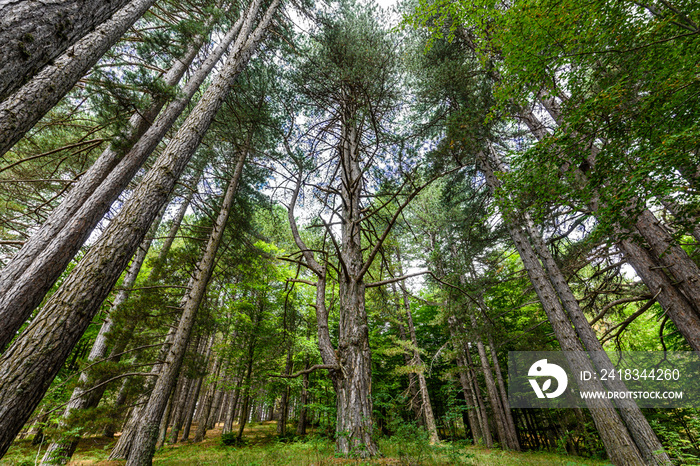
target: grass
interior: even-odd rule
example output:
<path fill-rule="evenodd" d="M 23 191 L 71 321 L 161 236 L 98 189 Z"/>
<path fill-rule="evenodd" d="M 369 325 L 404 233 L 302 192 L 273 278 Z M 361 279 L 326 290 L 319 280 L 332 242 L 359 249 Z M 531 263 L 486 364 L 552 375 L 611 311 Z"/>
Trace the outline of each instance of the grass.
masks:
<path fill-rule="evenodd" d="M 400 441 L 390 438 L 379 439 L 378 443 L 384 457 L 371 460 L 336 458 L 333 442 L 327 439 L 311 436 L 304 441 L 282 443 L 277 440 L 274 422 L 267 422 L 247 427 L 244 433 L 247 444 L 237 447 L 222 445 L 220 441 L 221 429 L 213 429 L 202 443 L 181 443 L 166 446 L 156 453 L 153 462 L 157 466 L 182 465 L 268 466 L 390 465 L 413 466 L 453 466 L 466 465 L 493 466 L 509 465 L 528 466 L 609 466 L 608 462 L 542 452 L 509 452 L 477 446 L 469 446 L 458 443 L 452 444 L 446 442 L 437 446 L 428 446 L 420 442 Z M 70 465 L 77 466 L 97 465 L 102 466 L 122 466 L 124 461 L 107 461 L 114 440 L 97 437 L 82 439 Z M 16 441 L 1 461 L 0 465 L 25 466 L 34 465 L 39 446 L 31 446 L 31 440 Z M 43 446 L 38 457 L 39 461 L 47 445 Z"/>

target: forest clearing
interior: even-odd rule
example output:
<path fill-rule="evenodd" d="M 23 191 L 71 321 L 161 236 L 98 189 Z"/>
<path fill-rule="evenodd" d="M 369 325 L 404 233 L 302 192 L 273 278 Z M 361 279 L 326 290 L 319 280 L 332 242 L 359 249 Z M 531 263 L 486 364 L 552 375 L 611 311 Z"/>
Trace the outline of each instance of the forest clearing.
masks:
<path fill-rule="evenodd" d="M 0 463 L 5 464 L 431 464 L 538 464 L 658 466 L 700 465 L 700 106 L 700 3 L 695 0 L 260 0 L 17 0 L 0 3 Z"/>
<path fill-rule="evenodd" d="M 239 447 L 221 444 L 221 426 L 211 429 L 201 443 L 175 444 L 157 452 L 153 459 L 155 465 L 196 465 L 267 466 L 296 465 L 300 466 L 363 465 L 443 466 L 472 465 L 495 466 L 505 465 L 540 466 L 602 466 L 611 464 L 605 461 L 579 458 L 542 452 L 506 452 L 502 450 L 476 446 L 467 446 L 464 442 L 445 445 L 431 446 L 426 438 L 390 438 L 378 440 L 384 457 L 372 460 L 345 458 L 336 456 L 332 440 L 314 437 L 300 443 L 299 439 L 282 442 L 277 441 L 275 422 L 265 422 L 245 428 L 246 444 Z M 123 461 L 108 460 L 110 446 L 115 441 L 101 437 L 83 438 L 68 466 L 119 466 Z M 13 445 L 1 464 L 24 465 L 34 464 L 38 449 L 28 441 Z"/>

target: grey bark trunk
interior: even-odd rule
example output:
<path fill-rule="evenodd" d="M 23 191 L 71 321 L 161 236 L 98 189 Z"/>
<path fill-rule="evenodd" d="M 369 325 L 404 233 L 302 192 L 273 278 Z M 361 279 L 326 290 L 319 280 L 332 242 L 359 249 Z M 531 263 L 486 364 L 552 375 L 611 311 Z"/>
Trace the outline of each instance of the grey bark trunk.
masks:
<path fill-rule="evenodd" d="M 357 116 L 347 101 L 342 115 L 340 149 L 342 213 L 341 226 L 341 268 L 339 276 L 339 336 L 338 351 L 342 377 L 334 377 L 337 410 L 336 445 L 339 453 L 348 456 L 370 457 L 379 454 L 372 435 L 371 358 L 365 302 L 365 286 L 361 274 L 364 265 L 363 260 L 360 227 L 361 210 L 360 203 L 363 184 L 359 150 L 360 134 L 353 119 Z"/>
<path fill-rule="evenodd" d="M 483 343 L 480 338 L 476 337 L 475 341 L 479 357 L 481 370 L 486 384 L 487 394 L 492 410 L 498 436 L 502 446 L 506 449 L 515 449 L 511 439 L 506 430 L 507 429 L 505 415 L 497 391 L 491 367 L 489 363 Z M 474 316 L 470 315 L 473 328 L 477 327 Z"/>
<path fill-rule="evenodd" d="M 598 370 L 610 371 L 614 369 L 613 365 L 580 307 L 564 276 L 541 237 L 527 217 L 524 222 L 527 231 L 538 254 L 543 261 L 546 271 L 572 322 L 579 337 L 585 346 Z M 625 422 L 637 446 L 648 464 L 659 464 L 668 465 L 672 464 L 661 443 L 636 403 L 631 399 L 619 399 L 616 403 Z M 618 391 L 627 391 L 625 384 L 619 377 L 606 382 L 611 389 Z"/>
<path fill-rule="evenodd" d="M 575 371 L 594 369 L 585 355 L 583 347 L 578 339 L 551 283 L 548 279 L 529 241 L 514 219 L 506 212 L 502 212 L 506 225 L 519 253 L 527 272 L 552 326 L 556 337 L 567 356 L 570 367 Z M 615 465 L 643 465 L 644 461 L 629 432 L 609 400 L 587 400 L 587 404 L 610 459 Z M 479 164 L 490 190 L 494 193 L 500 188 L 500 183 L 493 172 L 492 163 L 485 154 L 479 153 Z M 604 391 L 601 381 L 593 380 L 583 383 L 581 389 L 589 391 Z"/>
<path fill-rule="evenodd" d="M 472 360 L 468 345 L 464 349 L 464 353 L 466 357 L 466 365 L 468 369 L 467 374 L 468 380 L 473 390 L 476 400 L 476 404 L 479 408 L 477 412 L 480 422 L 481 428 L 486 440 L 486 446 L 490 449 L 493 445 L 493 437 L 491 431 L 491 427 L 489 422 L 488 413 L 485 406 L 474 368 L 474 364 Z"/>
<path fill-rule="evenodd" d="M 403 304 L 408 328 L 413 350 L 411 365 L 419 368 L 416 374 L 418 382 L 421 399 L 421 406 L 426 429 L 428 432 L 431 444 L 439 443 L 439 439 L 426 381 L 424 370 L 425 370 L 423 362 L 420 356 L 415 328 L 413 322 L 409 298 L 406 289 L 401 285 Z M 399 276 L 403 275 L 403 270 L 401 264 L 401 256 L 397 250 L 397 259 L 399 263 Z"/>
<path fill-rule="evenodd" d="M 209 419 L 213 417 L 209 414 L 212 412 L 215 402 L 215 398 L 220 392 L 217 388 L 217 382 L 223 358 L 219 356 L 215 360 L 214 364 L 211 371 L 213 378 L 209 385 L 201 403 L 201 408 L 198 417 L 197 428 L 193 442 L 201 442 L 205 438 L 207 429 L 209 428 Z"/>
<path fill-rule="evenodd" d="M 95 65 L 100 58 L 153 4 L 155 0 L 133 0 L 109 19 L 69 48 L 66 52 L 45 67 L 30 81 L 0 104 L 0 156 L 6 152 L 72 89 L 75 84 Z"/>
<path fill-rule="evenodd" d="M 127 4 L 129 0 L 104 0 L 88 1 L 74 0 L 70 1 L 54 0 L 38 2 L 21 1 L 5 2 L 0 7 L 0 67 L 3 71 L 0 77 L 0 101 L 4 100 L 30 78 L 79 39 L 89 33 L 97 26 L 110 18 L 113 13 Z"/>
<path fill-rule="evenodd" d="M 496 351 L 492 336 L 489 334 L 489 345 L 495 373 L 501 398 L 501 402 L 503 407 L 509 434 L 512 440 L 514 449 L 520 451 L 520 444 L 518 438 L 516 426 L 512 415 L 512 411 L 508 400 L 507 393 Z"/>
<path fill-rule="evenodd" d="M 635 227 L 638 233 L 650 245 L 651 251 L 648 251 L 636 242 L 627 239 L 632 232 L 620 225 L 614 225 L 615 233 L 622 238 L 618 245 L 625 258 L 642 279 L 652 293 L 657 296 L 658 301 L 694 350 L 700 350 L 700 284 L 698 276 L 700 269 L 672 239 L 668 233 L 648 209 L 644 209 L 637 219 Z M 532 112 L 520 112 L 523 118 L 534 135 L 540 140 L 544 139 L 548 136 L 542 125 Z M 573 170 L 579 184 L 583 185 L 587 184 L 587 175 L 577 167 L 563 160 L 562 171 Z M 543 105 L 556 121 L 562 121 L 558 107 L 548 100 L 542 100 Z M 593 198 L 589 201 L 591 209 L 596 213 L 601 207 L 599 198 L 595 192 Z M 598 149 L 593 146 L 587 159 L 590 166 L 594 166 Z M 677 282 L 671 282 L 668 275 L 661 270 L 662 266 Z"/>
<path fill-rule="evenodd" d="M 0 358 L 0 455 L 4 454 L 17 433 L 36 407 L 72 348 L 82 335 L 145 235 L 158 212 L 166 201 L 176 182 L 198 146 L 236 78 L 245 66 L 268 28 L 281 0 L 273 0 L 257 28 L 252 34 L 240 38 L 222 70 L 213 81 L 180 129 L 167 146 L 118 215 L 109 225 L 102 236 L 49 300 L 44 308 L 27 328 L 23 334 Z"/>
<path fill-rule="evenodd" d="M 189 101 L 223 54 L 227 45 L 224 41 L 207 59 L 182 89 L 182 95 L 174 101 L 158 116 L 165 102 L 162 98 L 154 102 L 144 115 L 136 113 L 130 121 L 130 128 L 120 146 L 126 149 L 118 150 L 112 147 L 106 149 L 44 223 L 0 273 L 0 349 L 5 347 L 60 275 L 114 201 L 128 184 L 185 108 Z M 164 78 L 165 83 L 173 86 L 178 83 L 201 47 L 201 39 L 197 39 L 182 61 L 176 61 Z"/>
<path fill-rule="evenodd" d="M 102 359 L 107 355 L 108 341 L 108 334 L 112 329 L 115 318 L 128 298 L 132 287 L 135 283 L 161 220 L 164 210 L 163 208 L 152 226 L 151 231 L 139 247 L 135 255 L 122 283 L 122 288 L 117 294 L 113 302 L 109 313 L 101 327 L 86 362 L 91 363 Z M 61 424 L 65 426 L 70 416 L 73 412 L 97 406 L 106 387 L 84 395 L 89 377 L 89 373 L 84 371 L 80 374 L 79 385 L 74 390 L 64 413 Z M 70 460 L 78 444 L 80 436 L 65 441 L 55 441 L 50 444 L 40 464 L 65 464 Z M 102 378 L 95 382 L 95 386 L 103 383 L 106 379 Z"/>
<path fill-rule="evenodd" d="M 127 460 L 127 466 L 150 464 L 155 450 L 158 426 L 167 402 L 167 396 L 175 382 L 181 366 L 185 351 L 197 313 L 214 269 L 215 259 L 230 213 L 235 198 L 235 194 L 243 169 L 246 153 L 242 153 L 237 164 L 222 202 L 218 216 L 214 224 L 204 253 L 198 265 L 197 270 L 191 290 L 183 299 L 181 306 L 183 310 L 179 325 L 165 362 L 151 395 L 149 401 L 142 414 L 136 436 Z"/>
<path fill-rule="evenodd" d="M 159 362 L 164 360 L 174 339 L 176 327 L 172 326 L 160 349 L 155 363 L 149 372 L 154 376 L 147 381 L 143 392 L 139 395 L 136 405 L 131 411 L 122 429 L 122 434 L 110 453 L 109 459 L 111 460 L 127 458 L 136 432 L 136 427 L 143 408 L 148 400 L 149 394 L 153 386 L 153 379 L 161 372 L 162 363 Z"/>
<path fill-rule="evenodd" d="M 474 444 L 485 442 L 478 414 L 478 403 L 475 396 L 469 379 L 467 373 L 468 369 L 464 360 L 462 343 L 457 336 L 457 323 L 456 319 L 453 315 L 448 317 L 448 326 L 455 355 L 455 360 L 459 370 L 458 374 L 464 397 L 467 408 L 467 414 Z"/>

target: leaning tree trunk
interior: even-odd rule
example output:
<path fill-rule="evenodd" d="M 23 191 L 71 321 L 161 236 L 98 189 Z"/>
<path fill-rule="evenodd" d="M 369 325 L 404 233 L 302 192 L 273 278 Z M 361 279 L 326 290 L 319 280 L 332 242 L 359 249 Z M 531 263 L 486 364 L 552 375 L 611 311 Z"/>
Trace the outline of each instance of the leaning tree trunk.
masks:
<path fill-rule="evenodd" d="M 201 442 L 205 437 L 208 426 L 208 422 L 216 396 L 218 392 L 217 387 L 217 381 L 223 358 L 219 356 L 216 358 L 213 366 L 211 372 L 213 378 L 210 383 L 206 391 L 199 408 L 197 428 L 195 433 L 194 442 Z"/>
<path fill-rule="evenodd" d="M 157 100 L 142 117 L 136 113 L 131 120 L 131 127 L 125 139 L 126 144 L 134 144 L 126 155 L 110 147 L 98 159 L 72 190 L 67 198 L 54 210 L 38 232 L 33 235 L 0 274 L 0 348 L 4 348 L 40 302 L 88 237 L 94 228 L 175 122 L 235 37 L 242 19 L 237 24 L 217 48 L 204 62 L 183 88 L 180 96 L 174 101 L 158 116 L 165 101 Z M 175 85 L 185 73 L 189 63 L 177 62 L 166 75 L 167 82 Z M 200 47 L 192 46 L 185 58 L 191 63 Z M 157 115 L 157 120 L 150 125 Z"/>
<path fill-rule="evenodd" d="M 30 81 L 0 104 L 0 157 L 8 150 L 69 92 L 73 87 L 97 62 L 100 58 L 151 6 L 155 0 L 135 0 L 113 15 L 111 19 L 102 24 L 71 47 L 67 51 L 47 65 Z"/>
<path fill-rule="evenodd" d="M 164 212 L 163 208 L 151 228 L 151 233 L 143 241 L 134 257 L 122 284 L 122 288 L 117 294 L 111 306 L 110 311 L 99 331 L 87 360 L 88 364 L 102 359 L 107 355 L 108 341 L 108 335 L 112 329 L 114 321 L 130 294 L 130 290 L 135 283 L 158 227 Z M 99 389 L 88 394 L 84 394 L 86 390 L 85 384 L 89 381 L 89 372 L 83 371 L 80 376 L 79 385 L 74 390 L 64 413 L 61 423 L 64 427 L 72 413 L 97 406 L 106 388 L 106 384 Z M 47 449 L 41 464 L 65 464 L 70 460 L 78 444 L 80 436 L 64 440 L 55 440 Z M 105 383 L 108 378 L 104 377 L 95 381 L 94 386 L 98 386 Z"/>
<path fill-rule="evenodd" d="M 486 441 L 486 446 L 490 449 L 493 445 L 493 438 L 486 408 L 477 379 L 473 361 L 471 357 L 470 350 L 468 345 L 464 345 L 464 354 L 466 358 L 467 376 L 475 397 L 475 404 L 478 408 L 477 414 L 478 414 L 482 430 L 484 433 Z"/>
<path fill-rule="evenodd" d="M 598 370 L 612 371 L 614 367 L 579 305 L 565 278 L 545 244 L 543 239 L 535 229 L 527 217 L 524 222 L 528 233 L 538 254 L 543 261 L 546 271 L 560 298 L 574 326 L 579 337 L 584 344 Z M 661 443 L 636 403 L 631 399 L 619 399 L 615 402 L 637 446 L 648 464 L 659 464 L 668 465 L 672 464 Z M 606 383 L 612 390 L 626 392 L 627 388 L 622 378 L 609 379 Z"/>
<path fill-rule="evenodd" d="M 127 4 L 129 0 L 69 0 L 36 2 L 23 0 L 4 3 L 0 8 L 0 80 L 0 102 L 21 86 L 30 78 L 79 39 L 89 33 L 97 26 L 110 18 L 112 14 Z"/>
<path fill-rule="evenodd" d="M 413 353 L 410 366 L 419 368 L 416 374 L 418 381 L 423 417 L 429 436 L 431 445 L 439 443 L 439 438 L 432 408 L 426 380 L 424 372 L 425 368 L 420 356 L 415 328 L 414 326 L 409 298 L 405 287 L 401 284 L 402 297 L 406 320 L 413 349 Z M 403 276 L 403 270 L 401 264 L 401 256 L 397 249 L 397 258 L 399 266 L 399 276 Z"/>
<path fill-rule="evenodd" d="M 0 292 L 4 294 L 32 262 L 41 253 L 103 181 L 124 155 L 124 151 L 118 150 L 111 146 L 104 151 L 75 185 L 58 207 L 51 212 L 48 218 L 41 227 L 23 246 L 0 272 Z M 164 100 L 159 98 L 142 115 L 139 111 L 133 115 L 130 121 L 130 127 L 123 138 L 119 138 L 118 146 L 129 148 L 143 135 L 162 108 Z M 193 45 L 181 60 L 177 60 L 163 78 L 165 84 L 169 86 L 176 86 L 200 49 Z"/>
<path fill-rule="evenodd" d="M 659 303 L 694 350 L 700 351 L 700 284 L 697 279 L 698 269 L 683 250 L 676 245 L 651 212 L 645 209 L 636 221 L 636 230 L 651 246 L 652 252 L 629 238 L 633 232 L 618 224 L 614 226 L 615 233 L 620 239 L 618 246 L 625 259 L 635 270 L 650 291 L 656 296 Z M 532 112 L 522 111 L 520 115 L 537 139 L 542 140 L 549 137 L 543 125 Z M 582 186 L 588 183 L 587 176 L 581 169 L 567 161 L 563 161 L 562 171 L 573 170 L 578 183 Z M 588 201 L 592 212 L 597 212 L 602 208 L 598 193 L 594 191 L 594 196 Z M 542 103 L 555 120 L 561 121 L 561 116 L 549 101 L 543 100 Z M 592 146 L 590 156 L 586 159 L 591 167 L 595 165 L 595 160 L 598 150 Z M 676 283 L 670 280 L 669 275 L 676 279 Z M 668 276 L 663 270 L 670 271 Z"/>
<path fill-rule="evenodd" d="M 497 355 L 496 349 L 491 335 L 489 335 L 489 346 L 497 382 L 506 419 L 507 427 L 509 430 L 509 434 L 513 440 L 514 444 L 514 449 L 520 451 L 520 444 L 518 439 L 518 435 L 507 394 L 503 377 Z"/>
<path fill-rule="evenodd" d="M 517 221 L 506 211 L 502 212 L 506 225 L 518 251 L 521 259 L 552 326 L 556 337 L 563 350 L 567 352 L 567 360 L 572 370 L 576 373 L 594 370 L 584 351 L 583 347 L 578 339 L 551 283 L 547 277 L 529 241 L 523 231 L 517 225 Z M 611 461 L 617 465 L 640 465 L 644 462 L 626 427 L 608 399 L 588 399 L 586 402 Z M 500 182 L 494 174 L 490 159 L 482 151 L 477 159 L 491 193 L 495 194 L 500 187 Z M 601 382 L 597 380 L 580 382 L 581 390 L 603 392 L 604 388 Z"/>
<path fill-rule="evenodd" d="M 203 137 L 236 78 L 245 66 L 265 33 L 281 0 L 273 1 L 253 34 L 241 37 L 226 63 L 181 127 L 116 217 L 88 253 L 48 301 L 44 308 L 0 359 L 0 455 L 4 454 L 17 433 L 36 407 L 73 347 L 82 335 L 145 235 L 150 225 L 163 205 Z"/>
<path fill-rule="evenodd" d="M 197 270 L 191 290 L 185 297 L 181 306 L 183 311 L 175 337 L 159 377 L 151 394 L 149 401 L 142 414 L 134 441 L 127 462 L 127 466 L 150 464 L 155 450 L 159 424 L 167 402 L 167 397 L 176 381 L 195 319 L 197 313 L 214 269 L 216 255 L 229 217 L 247 153 L 243 152 L 240 156 L 221 205 L 219 214 L 214 224 L 204 253 L 196 269 Z"/>

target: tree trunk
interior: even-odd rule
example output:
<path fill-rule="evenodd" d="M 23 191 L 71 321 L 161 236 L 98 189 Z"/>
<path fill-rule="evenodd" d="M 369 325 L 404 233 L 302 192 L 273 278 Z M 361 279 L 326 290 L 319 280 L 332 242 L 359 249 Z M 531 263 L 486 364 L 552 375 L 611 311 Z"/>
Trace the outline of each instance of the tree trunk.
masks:
<path fill-rule="evenodd" d="M 200 442 L 205 439 L 206 432 L 209 427 L 209 419 L 213 417 L 210 414 L 215 404 L 215 398 L 220 392 L 217 388 L 219 373 L 223 359 L 221 356 L 217 356 L 211 371 L 212 379 L 200 405 L 200 411 L 198 415 L 198 424 L 193 442 Z"/>
<path fill-rule="evenodd" d="M 411 366 L 419 368 L 416 374 L 418 382 L 421 399 L 421 406 L 426 428 L 428 432 L 431 444 L 439 443 L 439 437 L 427 387 L 427 382 L 424 373 L 425 368 L 420 356 L 415 328 L 413 322 L 411 309 L 408 294 L 402 283 L 401 287 L 403 304 L 410 337 L 413 348 L 413 356 L 411 362 Z M 399 269 L 399 276 L 403 276 L 403 272 L 400 253 L 397 248 L 397 258 Z"/>
<path fill-rule="evenodd" d="M 238 41 L 222 70 L 206 91 L 187 119 L 117 216 L 109 225 L 100 239 L 90 250 L 16 342 L 0 358 L 0 455 L 4 454 L 18 431 L 34 410 L 72 348 L 82 335 L 144 236 L 203 137 L 237 76 L 241 72 L 266 31 L 281 0 L 273 0 L 254 33 Z M 158 422 L 148 418 L 153 430 L 149 442 L 155 444 Z M 158 416 L 162 415 L 166 399 Z M 249 15 L 251 23 L 255 15 Z"/>
<path fill-rule="evenodd" d="M 194 381 L 188 377 L 181 375 L 179 379 L 184 379 L 182 382 L 182 386 L 177 398 L 176 408 L 171 427 L 170 439 L 169 443 L 173 444 L 177 443 L 180 433 L 185 421 L 185 417 L 188 401 L 190 399 L 193 388 Z M 139 427 L 137 423 L 132 429 L 136 430 Z M 128 454 L 123 457 L 128 458 Z M 136 421 L 138 424 L 138 417 Z"/>
<path fill-rule="evenodd" d="M 134 0 L 72 46 L 64 53 L 42 69 L 34 78 L 0 104 L 0 156 L 6 152 L 72 89 L 75 84 L 95 65 L 100 58 L 153 4 L 155 0 Z M 35 96 L 42 96 L 38 100 Z"/>
<path fill-rule="evenodd" d="M 519 451 L 521 450 L 518 438 L 518 432 L 512 415 L 512 411 L 509 403 L 503 377 L 501 370 L 492 336 L 489 334 L 489 345 L 495 373 L 501 397 L 501 401 L 504 411 L 508 433 L 513 443 L 513 449 Z"/>
<path fill-rule="evenodd" d="M 308 389 L 309 385 L 309 373 L 305 373 L 303 374 L 301 391 L 299 405 L 300 403 L 296 434 L 300 436 L 306 435 L 307 413 Z M 308 354 L 306 357 L 305 369 L 308 369 L 310 364 Z"/>
<path fill-rule="evenodd" d="M 224 425 L 222 429 L 222 433 L 228 433 L 232 432 L 233 422 L 234 421 L 236 412 L 238 408 L 238 403 L 240 395 L 240 381 L 238 386 L 234 391 L 232 395 L 232 399 L 225 418 Z"/>
<path fill-rule="evenodd" d="M 196 316 L 214 268 L 216 255 L 232 208 L 236 190 L 243 170 L 244 161 L 247 154 L 243 152 L 240 156 L 221 205 L 219 214 L 214 224 L 204 253 L 197 267 L 197 271 L 190 291 L 183 299 L 181 307 L 183 311 L 177 331 L 166 360 L 140 421 L 137 434 L 127 460 L 127 466 L 150 464 L 154 453 L 158 424 L 163 413 L 169 392 L 177 377 Z"/>
<path fill-rule="evenodd" d="M 612 371 L 614 367 L 579 305 L 565 278 L 545 244 L 543 239 L 526 214 L 523 224 L 538 255 L 543 262 L 549 279 L 557 293 L 579 337 L 585 346 L 598 370 Z M 616 404 L 624 421 L 647 464 L 659 464 L 670 465 L 671 461 L 667 453 L 663 451 L 663 446 L 649 424 L 644 415 L 632 399 L 617 399 Z M 623 379 L 617 378 L 606 382 L 612 390 L 627 392 Z"/>
<path fill-rule="evenodd" d="M 285 385 L 283 391 L 280 404 L 280 418 L 277 425 L 277 434 L 283 437 L 287 435 L 287 420 L 289 408 L 289 397 L 290 391 L 289 387 Z M 285 374 L 290 375 L 293 367 L 292 354 L 292 347 L 288 348 L 285 370 Z"/>
<path fill-rule="evenodd" d="M 127 135 L 119 145 L 129 149 L 128 154 L 110 147 L 104 151 L 37 232 L 33 235 L 0 273 L 0 349 L 5 347 L 54 283 L 108 210 L 177 119 L 233 39 L 234 34 L 229 34 L 221 45 L 210 55 L 182 89 L 181 96 L 173 102 L 158 116 L 165 101 L 159 98 L 142 117 L 138 112 L 132 117 Z M 166 83 L 175 86 L 199 51 L 201 40 L 188 50 L 185 61 L 176 61 L 165 77 Z"/>
<path fill-rule="evenodd" d="M 681 248 L 677 246 L 649 210 L 645 209 L 636 220 L 636 231 L 650 244 L 652 251 L 648 251 L 636 242 L 627 238 L 633 233 L 620 225 L 614 225 L 615 234 L 621 239 L 618 245 L 625 258 L 643 280 L 649 290 L 655 295 L 664 310 L 695 351 L 700 351 L 700 284 L 697 280 L 698 268 Z M 532 112 L 522 111 L 520 115 L 538 140 L 543 140 L 548 136 L 543 126 Z M 581 169 L 567 161 L 563 161 L 562 171 L 573 170 L 578 183 L 583 187 L 587 184 L 587 175 Z M 543 99 L 542 103 L 555 120 L 561 121 L 560 111 L 549 102 Z M 597 212 L 601 208 L 599 196 L 596 191 L 589 203 L 592 212 Z M 594 166 L 598 150 L 594 145 L 587 159 L 590 166 Z M 680 283 L 672 283 L 668 276 L 661 270 L 662 266 Z"/>
<path fill-rule="evenodd" d="M 506 449 L 514 449 L 511 438 L 506 432 L 507 429 L 505 415 L 497 391 L 492 372 L 483 343 L 478 336 L 474 338 L 479 356 L 481 370 L 485 380 L 488 398 L 491 406 L 498 435 L 501 445 Z M 474 316 L 470 315 L 472 325 L 475 332 L 477 328 L 477 324 Z"/>
<path fill-rule="evenodd" d="M 484 442 L 484 439 L 477 413 L 478 406 L 466 373 L 467 369 L 462 353 L 461 344 L 455 339 L 455 333 L 453 329 L 454 323 L 450 323 L 449 319 L 455 320 L 452 316 L 448 318 L 448 323 L 453 341 L 453 347 L 456 354 L 455 360 L 459 371 L 458 374 L 464 397 L 467 408 L 467 416 L 473 439 L 475 445 Z"/>
<path fill-rule="evenodd" d="M 160 349 L 155 363 L 151 369 L 150 373 L 153 377 L 147 381 L 142 393 L 138 397 L 137 402 L 131 411 L 122 429 L 122 434 L 110 453 L 109 460 L 122 459 L 127 457 L 131 448 L 134 437 L 136 433 L 136 428 L 143 408 L 148 399 L 151 390 L 153 385 L 153 378 L 157 377 L 161 370 L 163 361 L 167 355 L 175 335 L 176 328 L 172 325 Z M 121 388 L 125 390 L 126 381 Z M 178 393 L 173 393 L 174 398 Z M 184 380 L 183 385 L 188 381 Z"/>
<path fill-rule="evenodd" d="M 164 446 L 167 436 L 167 430 L 171 417 L 175 394 L 177 390 L 177 386 L 175 386 L 171 392 L 169 396 L 168 405 L 167 403 L 166 409 L 160 424 L 157 444 L 156 445 L 156 449 L 160 449 Z"/>
<path fill-rule="evenodd" d="M 555 335 L 563 350 L 567 352 L 567 358 L 572 371 L 579 372 L 586 370 L 593 371 L 593 367 L 585 355 L 584 350 L 576 335 L 551 283 L 546 276 L 529 241 L 507 210 L 503 210 L 502 215 L 532 283 L 553 328 Z M 594 400 L 588 399 L 587 403 L 610 459 L 615 465 L 640 465 L 645 463 L 625 426 L 609 400 L 598 399 Z M 490 160 L 481 152 L 478 157 L 480 166 L 490 190 L 495 194 L 500 187 L 500 182 L 494 175 Z M 597 380 L 581 381 L 581 389 L 585 391 L 604 391 L 603 385 Z"/>
<path fill-rule="evenodd" d="M 80 0 L 54 1 L 37 2 L 23 1 L 5 2 L 0 8 L 0 67 L 3 71 L 0 77 L 0 102 L 6 98 L 40 70 L 82 37 L 91 32 L 94 28 L 110 18 L 118 10 L 128 3 L 128 0 L 98 0 L 84 1 Z"/>
<path fill-rule="evenodd" d="M 478 407 L 477 413 L 479 417 L 481 428 L 484 433 L 486 440 L 486 446 L 490 449 L 493 445 L 493 439 L 487 411 L 481 393 L 474 368 L 474 364 L 471 357 L 468 345 L 465 345 L 464 352 L 466 357 L 468 382 L 469 381 L 476 399 L 476 404 Z"/>
<path fill-rule="evenodd" d="M 102 359 L 107 355 L 108 335 L 112 329 L 115 318 L 126 301 L 140 271 L 161 220 L 164 210 L 163 208 L 158 217 L 154 222 L 148 235 L 139 247 L 134 257 L 127 273 L 122 283 L 122 288 L 117 294 L 113 302 L 109 313 L 100 329 L 87 360 L 88 364 Z M 107 387 L 105 386 L 84 396 L 86 389 L 85 385 L 89 379 L 89 373 L 84 371 L 80 374 L 79 385 L 74 389 L 61 421 L 62 426 L 66 425 L 72 412 L 96 407 Z M 69 439 L 53 441 L 46 451 L 41 464 L 65 464 L 70 460 L 78 444 L 80 436 Z M 104 377 L 95 381 L 94 387 L 103 383 L 108 379 Z"/>

